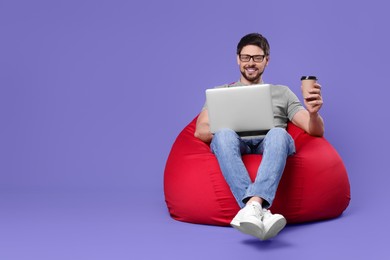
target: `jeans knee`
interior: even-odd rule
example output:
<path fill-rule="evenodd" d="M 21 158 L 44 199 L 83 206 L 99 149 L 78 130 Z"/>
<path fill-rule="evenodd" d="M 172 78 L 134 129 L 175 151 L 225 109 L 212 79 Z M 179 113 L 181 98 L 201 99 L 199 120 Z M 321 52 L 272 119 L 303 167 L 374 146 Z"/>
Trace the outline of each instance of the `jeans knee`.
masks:
<path fill-rule="evenodd" d="M 271 128 L 269 131 L 269 132 L 277 134 L 283 134 L 281 135 L 287 134 L 287 133 L 286 129 L 279 127 L 273 127 L 275 128 Z"/>
<path fill-rule="evenodd" d="M 289 135 L 287 131 L 283 128 L 277 127 L 270 129 L 268 133 L 266 134 L 274 137 L 286 138 L 285 137 Z"/>
<path fill-rule="evenodd" d="M 295 152 L 295 146 L 294 141 L 291 136 L 284 128 L 277 127 L 270 129 L 270 130 L 267 134 L 264 141 L 267 143 L 272 143 L 273 145 L 278 144 L 277 146 L 282 147 L 286 147 L 290 152 L 291 153 Z"/>
<path fill-rule="evenodd" d="M 230 129 L 226 128 L 220 130 L 215 133 L 211 143 L 211 146 L 213 150 L 217 147 L 221 147 L 225 146 L 238 142 L 238 136 L 236 132 Z"/>
<path fill-rule="evenodd" d="M 218 140 L 224 140 L 224 141 L 233 139 L 237 139 L 237 133 L 231 129 L 227 128 L 224 128 L 218 131 L 214 134 L 214 138 Z"/>

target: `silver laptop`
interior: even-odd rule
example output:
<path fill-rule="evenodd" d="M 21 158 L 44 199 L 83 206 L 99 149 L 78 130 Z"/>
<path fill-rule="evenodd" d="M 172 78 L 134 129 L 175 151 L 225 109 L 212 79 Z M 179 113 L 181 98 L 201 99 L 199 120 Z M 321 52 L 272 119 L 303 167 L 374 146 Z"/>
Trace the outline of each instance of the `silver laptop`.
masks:
<path fill-rule="evenodd" d="M 223 128 L 230 128 L 239 134 L 242 138 L 259 137 L 264 136 L 270 129 L 274 127 L 274 120 L 271 95 L 271 85 L 267 84 L 258 84 L 260 85 L 238 86 L 239 87 L 206 89 L 206 99 L 208 111 L 210 127 L 211 132 L 214 133 Z"/>

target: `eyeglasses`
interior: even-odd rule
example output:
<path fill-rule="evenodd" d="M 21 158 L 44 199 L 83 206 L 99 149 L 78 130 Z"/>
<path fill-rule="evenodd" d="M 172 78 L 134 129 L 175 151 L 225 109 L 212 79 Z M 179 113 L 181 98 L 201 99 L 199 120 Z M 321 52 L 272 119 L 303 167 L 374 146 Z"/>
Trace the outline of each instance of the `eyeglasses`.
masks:
<path fill-rule="evenodd" d="M 254 62 L 259 63 L 263 61 L 265 56 L 266 55 L 251 55 L 243 54 L 239 54 L 239 57 L 240 61 L 245 62 L 249 62 L 251 58 L 252 58 Z"/>

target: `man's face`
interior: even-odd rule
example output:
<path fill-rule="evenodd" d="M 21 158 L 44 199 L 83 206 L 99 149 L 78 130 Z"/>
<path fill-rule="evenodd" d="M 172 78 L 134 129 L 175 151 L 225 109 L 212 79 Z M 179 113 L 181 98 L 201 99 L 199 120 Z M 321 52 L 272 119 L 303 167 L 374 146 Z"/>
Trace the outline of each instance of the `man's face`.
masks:
<path fill-rule="evenodd" d="M 260 83 L 262 75 L 266 66 L 268 65 L 269 57 L 264 57 L 264 53 L 262 49 L 257 46 L 253 45 L 247 45 L 242 49 L 240 54 L 237 57 L 237 62 L 239 66 L 241 74 L 241 82 L 247 84 L 255 84 Z M 253 57 L 248 57 L 248 55 L 251 56 Z M 264 58 L 262 60 L 262 55 Z"/>

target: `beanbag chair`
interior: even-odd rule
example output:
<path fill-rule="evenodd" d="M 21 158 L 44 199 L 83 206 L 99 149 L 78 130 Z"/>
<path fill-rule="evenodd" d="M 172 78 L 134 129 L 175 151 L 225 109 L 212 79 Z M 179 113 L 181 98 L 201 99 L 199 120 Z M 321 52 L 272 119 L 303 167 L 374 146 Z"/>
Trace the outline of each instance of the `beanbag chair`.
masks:
<path fill-rule="evenodd" d="M 336 151 L 325 138 L 313 137 L 289 122 L 287 130 L 296 142 L 296 154 L 289 157 L 272 206 L 270 211 L 281 214 L 286 218 L 288 223 L 299 223 L 333 218 L 339 216 L 348 206 L 350 199 L 350 186 L 346 170 L 340 157 Z M 209 145 L 194 137 L 197 116 L 181 132 L 174 143 L 167 160 L 164 175 L 164 186 L 165 200 L 171 217 L 179 221 L 203 224 L 218 225 L 227 226 L 238 211 L 239 207 L 222 175 L 219 165 L 215 156 L 211 151 Z M 243 160 L 252 181 L 256 176 L 258 167 L 262 160 L 262 155 L 243 155 Z"/>

